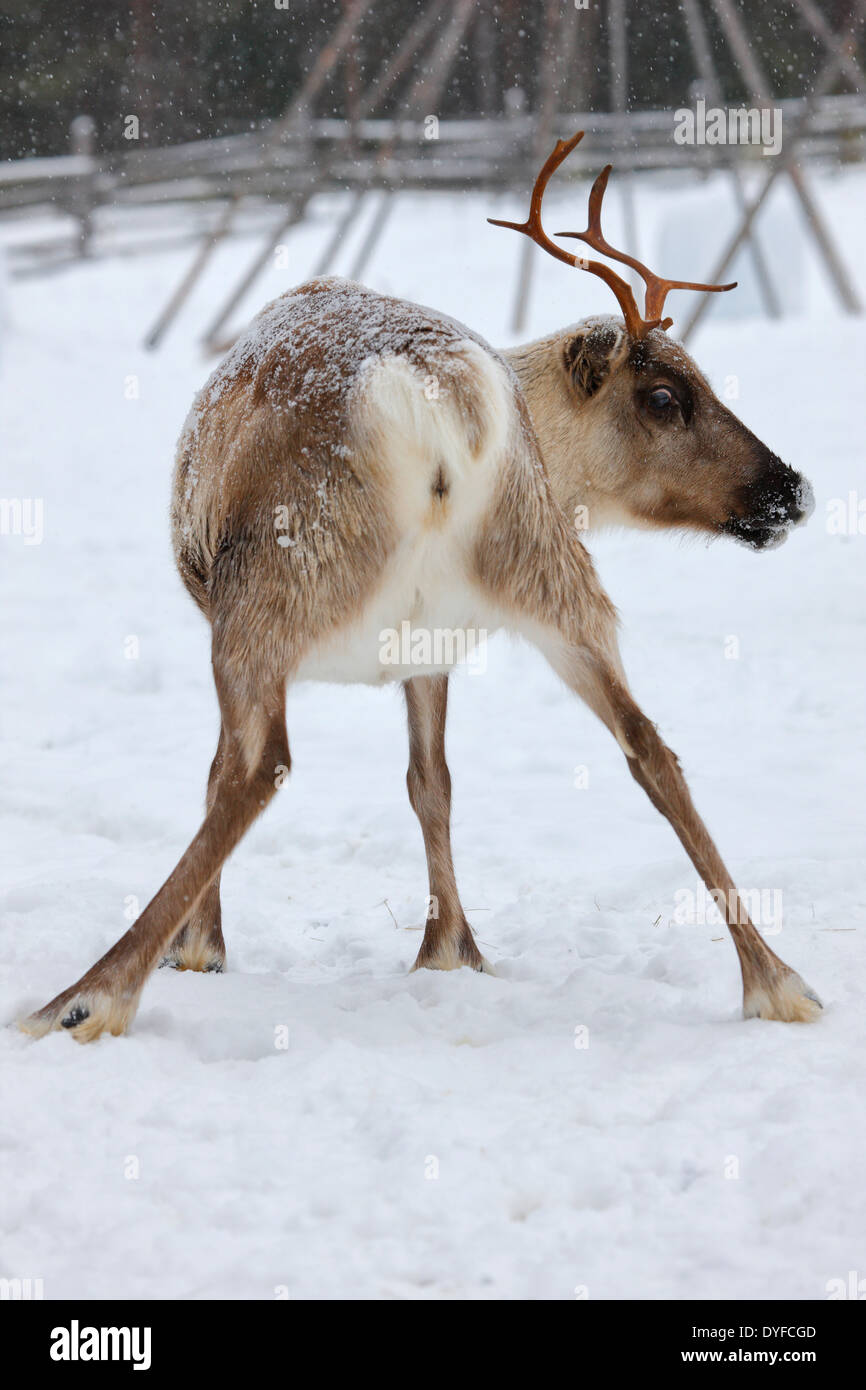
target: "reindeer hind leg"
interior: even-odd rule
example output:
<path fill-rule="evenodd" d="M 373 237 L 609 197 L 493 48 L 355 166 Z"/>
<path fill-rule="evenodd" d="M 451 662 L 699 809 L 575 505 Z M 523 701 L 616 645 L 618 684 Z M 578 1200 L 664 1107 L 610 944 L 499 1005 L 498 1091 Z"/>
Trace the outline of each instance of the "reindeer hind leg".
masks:
<path fill-rule="evenodd" d="M 226 954 L 221 921 L 220 873 L 217 873 L 205 892 L 198 905 L 176 936 L 159 965 L 181 971 L 188 970 L 209 973 L 221 973 L 225 970 Z M 209 773 L 206 803 L 206 811 L 210 810 L 214 801 L 217 782 L 225 751 L 225 733 L 221 726 L 217 749 Z"/>
<path fill-rule="evenodd" d="M 187 918 L 193 918 L 202 899 L 225 859 L 273 796 L 290 761 L 285 722 L 285 671 L 257 669 L 242 647 L 232 657 L 214 641 L 214 673 L 226 736 L 224 753 L 205 820 L 171 874 L 128 932 L 78 981 L 20 1024 L 23 1030 L 37 1037 L 62 1028 L 82 1043 L 98 1038 L 103 1031 L 124 1033 L 135 1014 L 143 986 Z"/>
<path fill-rule="evenodd" d="M 447 702 L 448 675 L 414 678 L 404 683 L 409 725 L 410 757 L 407 785 L 410 801 L 421 825 L 427 859 L 429 880 L 428 910 L 423 941 L 412 969 L 452 970 L 462 966 L 492 974 L 493 968 L 480 953 L 460 903 L 453 863 L 450 839 L 451 780 L 445 756 L 444 737 Z"/>

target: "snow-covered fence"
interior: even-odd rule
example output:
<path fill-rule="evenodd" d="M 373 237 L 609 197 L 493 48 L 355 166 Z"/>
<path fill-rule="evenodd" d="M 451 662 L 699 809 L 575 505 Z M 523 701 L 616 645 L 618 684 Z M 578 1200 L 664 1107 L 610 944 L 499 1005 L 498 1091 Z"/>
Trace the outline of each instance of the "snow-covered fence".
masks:
<path fill-rule="evenodd" d="M 352 123 L 324 118 L 296 126 L 274 141 L 272 127 L 264 126 L 252 132 L 157 149 L 133 149 L 121 155 L 96 156 L 80 150 L 64 157 L 26 159 L 0 164 L 0 213 L 50 206 L 85 216 L 100 204 L 189 201 L 243 194 L 281 198 L 304 192 L 326 170 L 322 188 L 523 187 L 536 161 L 534 116 L 522 114 L 484 119 L 405 121 L 373 118 Z M 563 113 L 555 124 L 560 135 L 585 126 L 592 134 L 573 171 L 579 176 L 610 160 L 620 169 L 713 168 L 719 163 L 720 151 L 715 143 L 676 143 L 674 111 L 631 112 L 626 127 L 617 113 Z M 866 160 L 866 104 L 857 96 L 830 96 L 815 102 L 807 133 L 798 142 L 800 159 Z M 796 121 L 804 105 L 800 99 L 777 102 L 783 125 Z M 761 157 L 754 144 L 729 145 L 738 158 Z"/>

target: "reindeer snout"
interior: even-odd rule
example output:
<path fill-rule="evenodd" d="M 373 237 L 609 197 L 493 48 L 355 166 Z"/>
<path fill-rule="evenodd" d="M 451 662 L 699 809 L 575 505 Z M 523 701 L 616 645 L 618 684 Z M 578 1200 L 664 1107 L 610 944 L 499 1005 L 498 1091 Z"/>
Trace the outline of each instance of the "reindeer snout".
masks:
<path fill-rule="evenodd" d="M 806 522 L 813 511 L 815 504 L 813 491 L 810 482 L 776 456 L 768 452 L 754 479 L 741 490 L 738 506 L 724 528 L 732 536 L 755 549 L 771 548 L 782 543 L 791 529 Z"/>
<path fill-rule="evenodd" d="M 815 509 L 815 498 L 812 486 L 808 479 L 800 475 L 794 475 L 798 478 L 799 490 L 798 498 L 799 516 L 794 518 L 794 525 L 802 525 L 810 518 Z"/>

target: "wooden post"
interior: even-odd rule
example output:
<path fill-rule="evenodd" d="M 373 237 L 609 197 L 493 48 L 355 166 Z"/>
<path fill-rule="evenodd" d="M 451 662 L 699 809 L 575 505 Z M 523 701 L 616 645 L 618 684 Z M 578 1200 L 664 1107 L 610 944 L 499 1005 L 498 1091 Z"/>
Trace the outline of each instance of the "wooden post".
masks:
<path fill-rule="evenodd" d="M 744 240 L 748 237 L 753 223 L 776 181 L 782 174 L 787 172 L 795 157 L 797 142 L 806 130 L 816 102 L 825 94 L 835 80 L 839 63 L 839 55 L 830 55 L 821 68 L 812 91 L 806 99 L 803 110 L 794 132 L 786 141 L 787 149 L 775 159 L 760 191 L 749 204 L 739 227 L 726 246 L 714 267 L 709 279 L 709 283 L 718 283 L 723 280 L 730 264 Z M 706 294 L 701 297 L 686 326 L 681 341 L 687 342 L 707 311 L 711 295 Z M 857 28 L 862 23 L 863 9 L 862 5 L 856 23 Z"/>
<path fill-rule="evenodd" d="M 393 208 L 396 195 L 392 189 L 385 189 L 380 195 L 380 199 L 371 222 L 349 272 L 349 278 L 356 279 L 361 275 L 380 237 Z"/>
<path fill-rule="evenodd" d="M 321 51 L 287 112 L 268 131 L 265 138 L 265 159 L 287 130 L 296 125 L 351 42 L 357 27 L 374 0 L 352 0 L 351 6 L 346 12 L 332 39 Z M 204 270 L 216 246 L 227 234 L 243 195 L 235 191 L 217 226 L 206 237 L 194 261 L 145 338 L 145 346 L 156 348 Z M 286 224 L 282 224 L 277 235 L 281 234 Z"/>
<path fill-rule="evenodd" d="M 452 14 L 433 52 L 426 73 L 415 82 L 409 98 L 410 110 L 417 114 L 437 100 L 464 32 L 473 14 L 476 0 L 453 0 Z M 299 208 L 295 206 L 231 293 L 204 336 L 205 346 L 214 346 L 217 333 L 258 276 L 280 236 L 300 219 L 309 200 L 326 179 L 330 168 L 331 160 L 323 158 Z M 356 259 L 355 273 L 360 274 L 388 214 L 379 209 L 373 225 L 375 235 L 368 234 Z M 343 21 L 344 30 L 350 17 L 360 18 L 360 11 L 367 9 L 373 0 L 354 0 L 352 10 Z M 384 163 L 394 145 L 393 139 L 378 156 L 378 163 Z M 338 45 L 336 35 L 331 47 L 331 64 Z M 286 117 L 280 124 L 282 129 L 288 129 L 291 123 Z M 296 103 L 296 121 L 304 109 Z M 381 100 L 381 88 L 377 85 L 375 101 Z M 366 113 L 367 102 L 365 98 L 358 105 Z M 319 81 L 310 86 L 310 93 L 318 90 Z M 344 43 L 349 41 L 343 34 Z"/>
<path fill-rule="evenodd" d="M 370 85 L 358 104 L 359 118 L 366 118 L 381 104 L 422 49 L 441 14 L 441 0 L 429 0 L 427 7 L 420 13 L 408 30 L 394 55 Z M 324 275 L 328 272 L 349 230 L 359 216 L 367 195 L 367 190 L 361 189 L 354 193 L 315 265 L 313 271 L 314 276 Z"/>
<path fill-rule="evenodd" d="M 619 117 L 617 124 L 617 143 L 620 150 L 625 151 L 629 139 L 627 110 L 628 96 L 628 60 L 626 0 L 611 0 L 608 7 L 609 53 L 612 107 Z M 634 185 L 630 169 L 624 169 L 618 181 L 623 205 L 625 243 L 634 257 L 639 258 L 638 231 L 634 195 Z M 634 271 L 627 270 L 633 289 L 641 291 L 642 285 Z"/>
<path fill-rule="evenodd" d="M 460 43 L 477 6 L 477 0 L 455 0 L 449 20 L 436 45 L 425 69 L 413 85 L 408 100 L 410 115 L 414 117 L 430 114 L 429 109 L 438 100 Z"/>
<path fill-rule="evenodd" d="M 267 240 L 245 273 L 230 293 L 205 331 L 202 339 L 207 347 L 214 347 L 219 333 L 231 314 L 270 259 L 283 234 L 299 221 L 303 215 L 309 200 L 309 194 L 304 194 L 295 199 L 281 221 L 271 232 Z"/>
<path fill-rule="evenodd" d="M 475 49 L 479 97 L 477 109 L 478 114 L 488 117 L 493 116 L 499 108 L 497 75 L 494 59 L 496 42 L 490 12 L 487 8 L 478 10 L 475 33 L 476 38 Z"/>
<path fill-rule="evenodd" d="M 680 0 L 685 17 L 691 46 L 705 90 L 704 95 L 709 102 L 717 106 L 722 104 L 723 97 L 703 16 L 696 0 Z M 755 229 L 751 227 L 747 239 L 758 284 L 768 316 L 774 319 L 781 318 L 781 307 Z M 725 145 L 725 160 L 730 171 L 737 208 L 743 214 L 747 206 L 747 197 L 741 172 L 734 152 Z"/>
<path fill-rule="evenodd" d="M 556 22 L 559 10 L 558 0 L 547 0 L 541 60 L 540 91 L 537 95 L 537 112 L 532 149 L 534 166 L 540 166 L 548 153 L 553 131 L 557 93 L 557 81 Z M 520 249 L 520 255 L 517 290 L 512 318 L 512 332 L 517 333 L 524 331 L 530 298 L 533 266 L 536 249 L 531 240 L 526 239 Z M 574 18 L 567 9 L 562 12 L 560 31 L 574 23 Z"/>
<path fill-rule="evenodd" d="M 476 0 L 454 0 L 451 14 L 433 50 L 423 75 L 412 86 L 407 100 L 408 118 L 420 123 L 425 115 L 436 114 L 430 110 L 439 100 L 460 43 L 475 13 Z M 353 277 L 359 277 L 363 272 L 393 207 L 394 189 L 387 184 L 371 225 L 354 261 L 351 272 Z M 396 131 L 394 137 L 380 149 L 376 163 L 377 167 L 383 166 L 390 159 L 400 134 Z"/>
<path fill-rule="evenodd" d="M 93 228 L 93 213 L 96 202 L 96 162 L 94 157 L 96 125 L 91 115 L 81 114 L 70 122 L 70 150 L 72 154 L 88 161 L 88 169 L 77 178 L 68 206 L 70 213 L 78 220 L 79 226 L 77 241 L 79 255 L 84 258 L 89 254 Z"/>
<path fill-rule="evenodd" d="M 406 33 L 395 54 L 371 84 L 360 103 L 360 117 L 370 116 L 383 101 L 411 64 L 418 56 L 442 13 L 442 0 L 429 0 L 427 7 L 419 15 Z"/>
<path fill-rule="evenodd" d="M 866 75 L 857 61 L 855 45 L 834 32 L 824 15 L 814 0 L 795 0 L 802 17 L 829 50 L 838 54 L 842 70 L 857 92 L 863 93 L 866 82 Z"/>
<path fill-rule="evenodd" d="M 858 295 L 837 251 L 828 227 L 817 205 L 809 194 L 802 170 L 796 167 L 793 159 L 787 159 L 783 167 L 790 178 L 828 272 L 846 312 L 856 314 L 863 311 Z M 771 86 L 749 42 L 739 13 L 735 8 L 732 0 L 711 0 L 740 66 L 754 101 L 759 103 L 773 99 Z M 832 85 L 842 61 L 842 55 L 835 49 L 831 55 L 832 66 L 827 81 L 828 87 Z"/>

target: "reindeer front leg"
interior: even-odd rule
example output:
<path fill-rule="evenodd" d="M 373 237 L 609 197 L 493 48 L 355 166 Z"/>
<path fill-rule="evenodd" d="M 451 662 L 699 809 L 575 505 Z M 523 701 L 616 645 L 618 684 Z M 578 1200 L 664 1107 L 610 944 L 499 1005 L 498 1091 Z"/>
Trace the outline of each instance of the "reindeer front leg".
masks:
<path fill-rule="evenodd" d="M 476 578 L 515 630 L 536 643 L 560 675 L 612 731 L 625 754 L 632 775 L 674 829 L 699 875 L 717 902 L 724 903 L 727 924 L 737 950 L 743 978 L 743 1015 L 791 1022 L 815 1020 L 823 1007 L 814 991 L 770 949 L 754 927 L 706 827 L 696 811 L 677 759 L 629 693 L 618 652 L 615 610 L 596 577 L 593 562 L 549 494 L 544 476 L 517 465 L 489 519 L 475 556 Z"/>
<path fill-rule="evenodd" d="M 404 683 L 409 725 L 410 759 L 407 782 L 410 801 L 422 827 L 429 874 L 428 912 L 424 938 L 413 968 L 453 969 L 463 966 L 492 973 L 492 969 L 479 951 L 459 900 L 451 851 L 450 833 L 451 780 L 445 756 L 444 739 L 447 704 L 448 676 L 416 677 Z"/>
<path fill-rule="evenodd" d="M 704 823 L 696 811 L 676 756 L 663 742 L 654 724 L 643 714 L 627 690 L 624 680 L 601 653 L 570 650 L 556 652 L 552 661 L 574 691 L 583 696 L 613 732 L 625 754 L 631 773 L 655 807 L 669 820 L 699 875 L 723 910 L 739 958 L 743 982 L 743 1013 L 745 1018 L 758 1017 L 789 1022 L 803 1022 L 815 1019 L 823 1008 L 815 992 L 769 948 L 752 923 L 730 875 Z"/>

